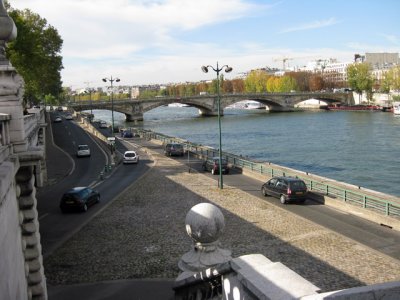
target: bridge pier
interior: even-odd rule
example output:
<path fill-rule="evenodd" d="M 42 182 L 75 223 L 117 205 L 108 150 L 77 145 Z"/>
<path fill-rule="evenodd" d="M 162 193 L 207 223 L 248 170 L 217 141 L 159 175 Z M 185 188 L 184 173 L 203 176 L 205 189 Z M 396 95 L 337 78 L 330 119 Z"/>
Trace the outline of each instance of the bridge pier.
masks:
<path fill-rule="evenodd" d="M 204 116 L 218 116 L 218 110 L 208 110 L 199 108 L 199 115 Z M 224 111 L 221 107 L 220 112 L 220 116 L 223 116 L 224 115 Z"/>
<path fill-rule="evenodd" d="M 127 114 L 125 112 L 126 121 L 131 122 L 143 121 L 143 113 Z"/>

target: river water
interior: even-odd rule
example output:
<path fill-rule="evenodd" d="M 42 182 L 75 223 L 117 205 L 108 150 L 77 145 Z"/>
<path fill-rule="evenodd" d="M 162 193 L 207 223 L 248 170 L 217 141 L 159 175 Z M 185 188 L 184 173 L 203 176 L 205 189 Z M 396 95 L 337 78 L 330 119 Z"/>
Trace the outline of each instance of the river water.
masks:
<path fill-rule="evenodd" d="M 248 157 L 253 160 L 273 163 L 371 189 L 396 196 L 400 196 L 400 117 L 391 113 L 377 112 L 326 111 L 278 113 L 270 113 L 265 110 L 253 110 L 225 109 L 221 122 L 223 151 Z M 143 122 L 137 124 L 127 123 L 123 114 L 114 112 L 114 124 L 123 127 L 136 126 L 188 140 L 192 142 L 218 148 L 219 140 L 218 117 L 200 117 L 197 109 L 192 107 L 172 107 L 164 106 L 145 113 Z M 111 123 L 111 111 L 93 110 L 95 117 Z"/>

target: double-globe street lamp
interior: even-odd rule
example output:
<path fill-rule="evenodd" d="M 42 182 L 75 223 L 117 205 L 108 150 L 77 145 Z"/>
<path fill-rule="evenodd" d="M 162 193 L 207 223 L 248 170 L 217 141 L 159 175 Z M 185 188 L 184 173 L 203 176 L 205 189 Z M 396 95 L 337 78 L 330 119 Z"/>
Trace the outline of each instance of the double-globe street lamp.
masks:
<path fill-rule="evenodd" d="M 216 72 L 217 76 L 217 95 L 218 115 L 219 137 L 219 188 L 223 190 L 223 185 L 222 166 L 222 147 L 221 126 L 221 119 L 220 98 L 220 80 L 219 75 L 220 71 L 224 70 L 227 73 L 231 72 L 232 68 L 227 65 L 223 65 L 220 69 L 217 61 L 216 69 L 210 65 L 200 67 L 204 73 L 208 73 L 209 68 Z"/>
<path fill-rule="evenodd" d="M 92 122 L 93 116 L 92 101 L 92 94 L 95 90 L 91 88 L 87 88 L 84 92 L 85 94 L 89 94 L 90 108 L 91 113 L 90 116 L 90 122 Z"/>
<path fill-rule="evenodd" d="M 118 82 L 121 80 L 118 78 L 113 78 L 112 76 L 109 78 L 102 78 L 103 82 L 107 82 L 108 81 L 110 82 L 111 96 L 112 120 L 112 136 L 114 136 L 114 111 L 113 94 L 113 81 Z"/>

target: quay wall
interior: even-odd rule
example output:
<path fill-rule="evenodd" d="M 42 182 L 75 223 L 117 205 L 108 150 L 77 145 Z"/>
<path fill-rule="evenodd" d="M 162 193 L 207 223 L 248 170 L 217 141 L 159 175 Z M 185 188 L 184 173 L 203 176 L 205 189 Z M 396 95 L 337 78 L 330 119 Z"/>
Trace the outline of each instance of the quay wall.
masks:
<path fill-rule="evenodd" d="M 326 195 L 319 193 L 314 192 L 310 192 L 309 197 L 313 200 L 323 204 L 348 213 L 353 214 L 381 225 L 384 226 L 389 227 L 395 230 L 400 231 L 400 219 L 395 218 L 387 216 L 368 210 L 364 208 L 349 204 L 343 201 L 338 201 L 337 198 Z M 242 174 L 258 180 L 260 180 L 260 182 L 264 182 L 268 180 L 272 177 L 265 174 L 261 174 L 247 169 L 243 169 Z M 317 177 L 325 181 L 329 181 L 338 185 L 345 185 L 347 189 L 353 189 L 354 191 L 358 191 L 363 188 L 356 186 L 352 185 L 330 179 L 321 177 Z M 297 173 L 303 177 L 307 176 L 316 180 L 316 176 L 310 175 L 300 171 L 296 170 L 291 170 L 291 174 Z M 392 196 L 380 193 L 372 190 L 368 190 L 368 192 L 389 198 L 393 198 Z M 288 168 L 280 167 L 283 169 L 287 169 Z"/>

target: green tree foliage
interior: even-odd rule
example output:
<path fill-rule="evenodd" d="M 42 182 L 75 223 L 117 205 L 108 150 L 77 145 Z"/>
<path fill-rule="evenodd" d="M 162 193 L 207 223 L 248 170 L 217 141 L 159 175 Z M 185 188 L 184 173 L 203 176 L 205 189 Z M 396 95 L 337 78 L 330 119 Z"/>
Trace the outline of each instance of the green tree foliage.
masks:
<path fill-rule="evenodd" d="M 289 92 L 297 89 L 297 85 L 296 81 L 293 77 L 284 75 L 286 76 L 282 76 L 279 80 L 279 86 L 278 91 L 281 92 Z"/>
<path fill-rule="evenodd" d="M 372 87 L 374 81 L 370 72 L 370 65 L 367 63 L 356 63 L 348 66 L 347 71 L 347 75 L 349 87 L 351 88 L 361 96 L 362 92 L 364 91 L 368 93 L 372 91 Z"/>
<path fill-rule="evenodd" d="M 23 78 L 25 82 L 25 90 L 24 99 L 25 103 L 30 102 L 37 103 L 46 95 L 50 94 L 57 98 L 62 91 L 61 71 L 63 67 L 60 53 L 63 41 L 55 28 L 48 24 L 46 20 L 28 9 L 20 10 L 12 9 L 7 3 L 8 13 L 14 21 L 17 28 L 17 39 L 7 44 L 6 54 L 12 64 Z"/>
<path fill-rule="evenodd" d="M 380 87 L 382 92 L 388 93 L 392 90 L 400 90 L 400 66 L 398 66 L 391 68 L 386 74 L 385 72 L 383 79 L 381 83 L 381 87 Z"/>
<path fill-rule="evenodd" d="M 389 70 L 389 72 L 385 73 L 382 80 L 381 80 L 379 88 L 381 92 L 385 93 L 389 93 L 391 88 L 392 82 L 392 77 Z"/>
<path fill-rule="evenodd" d="M 278 92 L 279 90 L 279 78 L 276 76 L 270 76 L 267 81 L 266 84 L 267 91 L 272 93 L 274 92 Z"/>
<path fill-rule="evenodd" d="M 399 91 L 400 89 L 400 66 L 393 67 L 390 71 L 392 78 L 391 90 L 395 90 Z"/>
<path fill-rule="evenodd" d="M 143 90 L 145 91 L 141 91 L 140 96 L 140 98 L 156 98 L 154 97 L 158 95 L 158 92 L 154 90 Z"/>

